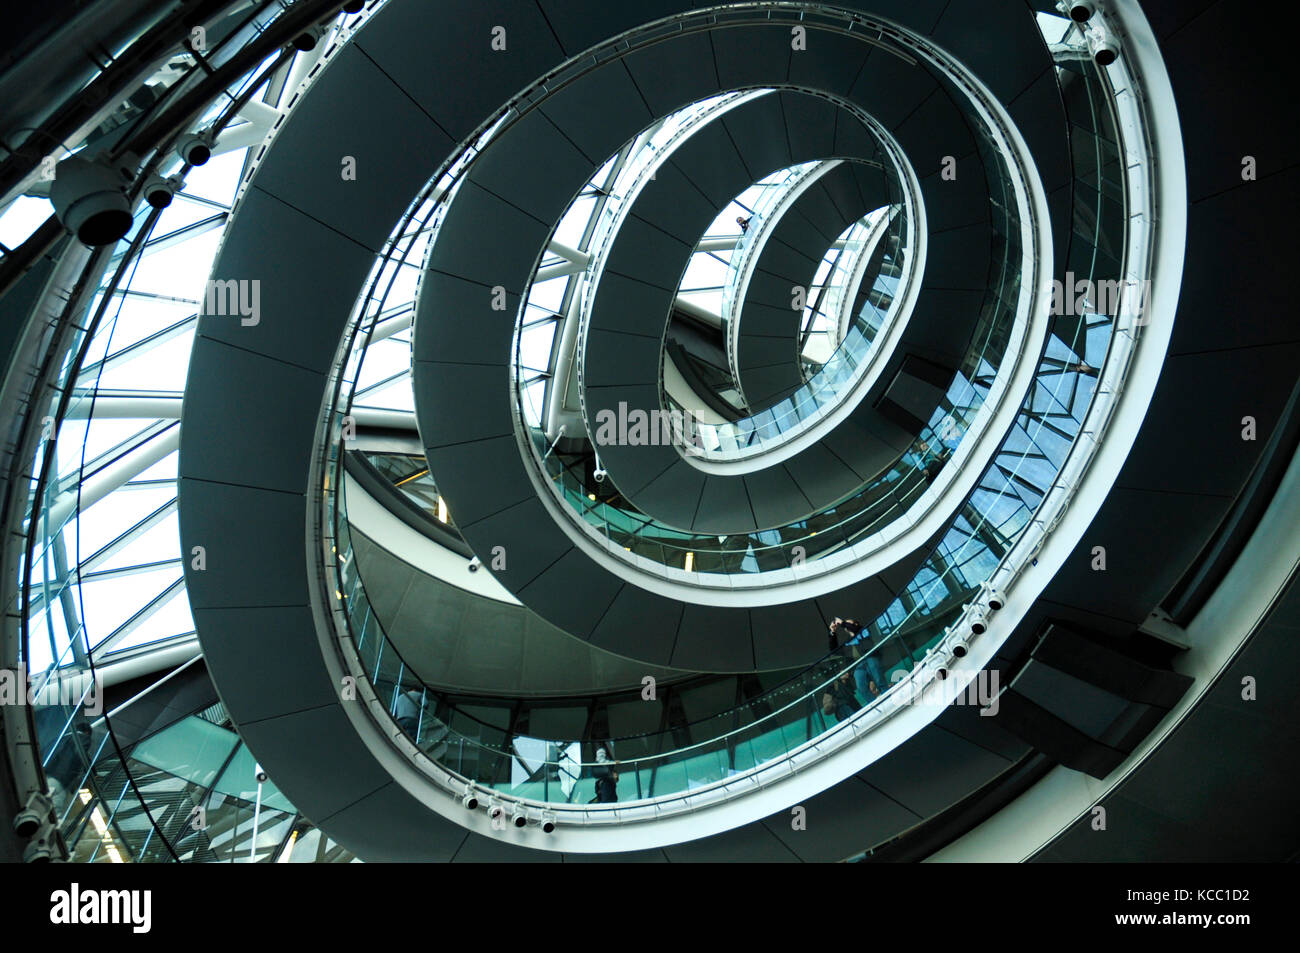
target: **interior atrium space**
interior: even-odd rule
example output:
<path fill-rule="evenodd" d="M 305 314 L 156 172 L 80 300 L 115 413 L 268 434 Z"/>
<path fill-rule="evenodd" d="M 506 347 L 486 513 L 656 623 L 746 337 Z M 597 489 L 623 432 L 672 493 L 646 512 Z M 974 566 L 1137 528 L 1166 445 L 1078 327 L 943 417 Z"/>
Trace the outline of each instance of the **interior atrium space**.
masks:
<path fill-rule="evenodd" d="M 1272 12 L 1223 0 L 51 0 L 9 8 L 0 44 L 0 587 L 0 861 L 79 865 L 81 889 L 113 884 L 111 865 L 478 863 L 1292 863 L 1300 856 L 1300 723 L 1288 682 L 1300 664 L 1300 337 L 1290 296 L 1300 155 L 1287 30 Z M 36 920 L 99 924 L 96 895 L 41 890 Z M 1100 914 L 1135 912 L 1187 883 L 1170 877 L 1142 895 L 1106 894 Z M 1228 897 L 1210 913 L 1249 917 L 1251 904 Z"/>

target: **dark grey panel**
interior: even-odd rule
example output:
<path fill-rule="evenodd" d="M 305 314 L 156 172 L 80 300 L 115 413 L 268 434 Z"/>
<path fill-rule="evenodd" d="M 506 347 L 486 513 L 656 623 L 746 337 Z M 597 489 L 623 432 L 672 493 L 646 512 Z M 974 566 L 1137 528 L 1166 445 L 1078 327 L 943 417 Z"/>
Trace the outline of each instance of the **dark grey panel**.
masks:
<path fill-rule="evenodd" d="M 221 642 L 229 651 L 213 653 L 208 660 L 209 669 L 229 710 L 238 713 L 242 722 L 250 722 L 332 704 L 339 699 L 319 653 L 312 610 L 306 605 L 263 608 L 193 608 L 196 626 L 208 643 Z"/>
<path fill-rule="evenodd" d="M 422 275 L 419 308 L 416 322 L 414 353 L 416 361 L 481 364 L 498 364 L 510 347 L 521 296 L 517 291 L 508 291 L 504 298 L 504 309 L 493 308 L 495 295 L 492 287 L 430 269 Z M 425 382 L 418 373 L 414 382 L 418 392 Z M 417 396 L 416 407 L 422 402 Z"/>
<path fill-rule="evenodd" d="M 856 83 L 847 97 L 865 107 L 866 111 L 887 128 L 893 129 L 933 93 L 937 87 L 933 77 L 919 65 L 913 65 L 878 47 L 867 58 Z M 920 176 L 926 171 L 918 162 L 919 157 L 909 155 Z"/>
<path fill-rule="evenodd" d="M 1249 703 L 1240 700 L 1240 680 L 1237 681 L 1238 699 L 1232 707 L 1198 707 L 1195 726 L 1174 733 L 1139 771 L 1125 782 L 1121 796 L 1144 805 L 1179 824 L 1200 829 L 1205 818 L 1221 819 L 1213 825 L 1220 845 L 1231 845 L 1232 857 L 1243 860 L 1273 857 L 1280 861 L 1286 848 L 1278 842 L 1278 830 L 1300 831 L 1300 825 L 1294 819 L 1294 789 L 1285 780 L 1295 781 L 1299 772 L 1293 766 L 1281 765 L 1276 772 L 1259 772 L 1256 767 L 1276 757 L 1278 752 L 1295 751 L 1300 742 L 1300 730 L 1294 722 L 1294 706 L 1290 720 L 1264 723 L 1250 713 Z M 1225 810 L 1226 805 L 1249 803 L 1250 811 Z M 1259 818 L 1272 821 L 1261 826 Z"/>
<path fill-rule="evenodd" d="M 647 704 L 638 699 L 631 701 L 610 703 L 607 707 L 610 735 L 615 738 L 656 732 L 660 729 L 664 711 L 661 706 Z"/>
<path fill-rule="evenodd" d="M 841 165 L 824 176 L 800 197 L 798 207 L 805 219 L 814 225 L 823 237 L 825 244 L 819 254 L 814 253 L 819 259 L 848 224 L 860 217 L 863 210 L 838 208 L 824 185 L 826 179 L 831 178 L 847 177 L 852 174 L 845 165 Z"/>
<path fill-rule="evenodd" d="M 274 773 L 276 785 L 298 809 L 317 823 L 327 822 L 330 816 L 380 789 L 390 780 L 358 736 L 340 704 L 331 704 L 260 721 L 237 723 L 239 734 L 255 757 Z M 350 842 L 359 847 L 367 843 L 358 837 Z M 318 769 L 325 765 L 333 765 L 336 770 L 324 772 Z M 375 825 L 376 819 L 372 814 L 370 824 Z"/>
<path fill-rule="evenodd" d="M 684 267 L 694 247 L 694 242 L 683 242 L 666 232 L 635 217 L 628 216 L 619 231 L 606 263 L 606 270 L 664 289 L 670 296 L 679 288 Z M 667 321 L 667 308 L 663 318 Z"/>
<path fill-rule="evenodd" d="M 797 358 L 797 338 L 790 328 L 799 321 L 801 314 L 788 306 L 774 305 L 754 301 L 747 303 L 745 313 L 742 318 L 744 329 L 738 340 L 737 361 L 742 369 L 742 382 L 751 366 L 763 366 L 778 362 L 787 366 L 794 366 Z M 767 276 L 768 285 L 783 288 L 787 298 L 793 298 L 793 285 Z"/>
<path fill-rule="evenodd" d="M 513 430 L 509 426 L 512 404 L 508 379 L 500 367 L 492 365 L 432 362 L 422 362 L 421 389 L 417 392 L 440 400 L 435 406 L 443 408 L 454 407 L 456 412 L 434 414 L 434 424 L 424 438 L 430 446 L 447 446 L 483 440 L 494 437 L 513 437 Z"/>
<path fill-rule="evenodd" d="M 793 156 L 824 157 L 834 155 L 835 137 L 835 127 L 840 111 L 834 104 L 821 98 L 791 93 L 782 93 L 781 98 L 787 132 Z M 794 53 L 795 58 L 812 54 L 810 50 Z"/>
<path fill-rule="evenodd" d="M 929 285 L 929 266 L 927 262 L 926 285 L 918 296 L 912 318 L 902 336 L 900 351 L 912 352 L 944 364 L 956 366 L 969 348 L 974 327 L 982 308 L 986 292 L 982 290 L 954 290 Z"/>
<path fill-rule="evenodd" d="M 827 620 L 836 617 L 864 620 L 873 619 L 883 612 L 895 598 L 893 590 L 879 577 L 868 577 L 845 587 L 837 592 L 820 596 L 816 600 L 819 611 Z M 929 551 L 913 553 L 899 563 L 908 567 L 906 571 L 909 582 L 914 573 L 917 565 Z"/>
<path fill-rule="evenodd" d="M 926 197 L 925 210 L 929 230 L 933 233 L 978 222 L 989 222 L 989 198 L 986 180 L 982 171 L 973 175 L 959 175 L 956 179 L 944 180 L 940 169 L 920 180 L 922 194 Z"/>
<path fill-rule="evenodd" d="M 440 489 L 454 495 L 449 497 L 454 519 L 463 531 L 476 519 L 534 496 L 534 489 L 521 467 L 518 447 L 514 436 L 496 438 L 464 444 L 427 448 L 426 454 L 433 479 Z M 484 485 L 482 474 L 490 474 L 494 477 L 491 486 Z"/>
<path fill-rule="evenodd" d="M 689 724 L 698 723 L 715 716 L 720 711 L 724 711 L 734 705 L 736 700 L 736 685 L 728 681 L 719 681 L 715 680 L 692 685 L 681 686 L 675 693 L 685 722 Z M 740 630 L 747 632 L 747 627 Z"/>
<path fill-rule="evenodd" d="M 809 285 L 819 262 L 834 241 L 839 232 L 832 232 L 829 237 L 825 229 L 835 225 L 834 219 L 812 218 L 797 203 L 781 220 L 761 252 L 757 268 L 782 280 L 788 289 L 791 284 Z"/>
<path fill-rule="evenodd" d="M 764 389 L 762 383 L 762 370 L 776 367 L 781 373 L 781 383 L 802 383 L 798 370 L 797 340 L 793 335 L 773 337 L 748 334 L 743 337 L 738 356 L 743 372 L 744 391 L 752 404 L 758 401 Z"/>
<path fill-rule="evenodd" d="M 583 154 L 541 110 L 533 110 L 514 122 L 508 132 L 509 146 L 504 146 L 505 137 L 494 143 L 489 143 L 474 162 L 470 178 L 485 191 L 508 198 L 511 204 L 544 223 L 556 224 L 572 200 L 598 170 L 603 159 L 593 161 Z M 616 148 L 622 137 L 614 136 L 608 139 Z M 490 230 L 492 219 L 481 222 L 485 230 Z M 522 154 L 528 161 L 519 161 Z"/>
<path fill-rule="evenodd" d="M 357 48 L 347 45 L 330 61 L 331 95 L 306 97 L 296 105 L 258 170 L 256 186 L 377 253 L 401 218 L 412 197 L 448 155 L 453 141 Z M 354 159 L 355 178 L 343 178 L 344 157 Z M 391 145 L 394 135 L 401 137 L 402 147 L 396 150 Z"/>
<path fill-rule="evenodd" d="M 1078 546 L 1046 590 L 1051 599 L 1131 621 L 1134 626 L 1144 620 L 1151 607 L 1158 604 L 1199 551 L 1211 529 L 1227 510 L 1230 500 L 1224 498 L 1123 489 L 1116 487 Z M 1106 570 L 1093 570 L 1093 547 L 1105 548 Z"/>
<path fill-rule="evenodd" d="M 720 210 L 755 180 L 742 161 L 735 145 L 721 124 L 710 123 L 699 130 L 676 151 L 669 160 L 711 201 L 715 209 Z M 733 112 L 748 108 L 752 103 L 736 108 Z"/>
<path fill-rule="evenodd" d="M 751 276 L 746 298 L 746 307 L 750 302 L 775 308 L 778 314 L 784 312 L 796 318 L 800 312 L 793 308 L 795 284 L 806 287 L 805 283 L 791 281 L 782 275 L 766 271 L 756 271 Z M 771 315 L 783 334 L 787 324 L 783 313 L 780 319 L 776 321 L 776 315 Z M 759 325 L 760 334 L 764 328 L 771 329 L 765 325 Z"/>
<path fill-rule="evenodd" d="M 604 615 L 615 597 L 625 584 L 605 571 L 598 569 L 590 558 L 574 548 L 549 567 L 531 584 L 520 592 L 521 599 L 551 610 L 547 613 L 560 618 L 561 612 L 556 606 L 564 605 L 563 616 L 567 621 L 566 631 L 581 638 L 588 635 Z M 581 598 L 575 598 L 576 593 L 581 593 Z"/>
<path fill-rule="evenodd" d="M 874 425 L 880 422 L 878 413 L 873 410 L 869 413 L 858 413 L 824 438 L 823 444 L 845 463 L 851 466 L 859 475 L 864 482 L 873 479 L 886 467 L 893 463 L 910 442 L 909 438 L 899 429 L 900 438 L 896 441 L 874 430 Z M 808 492 L 812 489 L 805 481 L 800 480 L 800 485 Z"/>
<path fill-rule="evenodd" d="M 1122 795 L 1113 795 L 1100 802 L 1106 811 L 1106 830 L 1093 830 L 1091 811 L 1084 819 L 1075 822 L 1064 837 L 1054 842 L 1053 852 L 1057 862 L 1087 863 L 1104 861 L 1114 863 L 1148 861 L 1157 856 L 1161 861 L 1190 863 L 1209 859 L 1210 851 L 1218 847 L 1220 840 L 1213 828 L 1192 829 L 1173 821 L 1159 812 Z"/>
<path fill-rule="evenodd" d="M 760 670 L 780 669 L 813 662 L 827 652 L 827 623 L 813 602 L 801 602 L 786 605 L 757 608 L 751 611 L 751 621 L 756 667 Z"/>
<path fill-rule="evenodd" d="M 468 839 L 485 840 L 444 819 L 419 803 L 397 783 L 391 782 L 362 800 L 318 821 L 334 839 L 346 846 L 356 845 L 358 854 L 368 862 L 448 862 Z"/>
<path fill-rule="evenodd" d="M 1167 360 L 1139 441 L 1118 480 L 1121 486 L 1171 493 L 1195 493 L 1218 496 L 1234 496 L 1242 487 L 1262 448 L 1277 428 L 1282 410 L 1296 381 L 1295 369 L 1300 365 L 1300 344 L 1292 344 L 1180 355 Z M 1206 302 L 1199 306 L 1209 312 L 1204 319 L 1223 326 L 1222 311 Z M 1256 440 L 1243 440 L 1243 417 L 1255 417 Z M 1204 300 L 1184 296 L 1182 300 L 1190 304 Z M 1184 309 L 1177 320 L 1193 317 Z M 1157 422 L 1178 420 L 1178 425 Z"/>
<path fill-rule="evenodd" d="M 675 641 L 683 604 L 626 585 L 621 590 L 589 638 L 592 644 L 611 652 L 661 665 L 669 664 Z"/>
<path fill-rule="evenodd" d="M 762 824 L 752 824 L 728 832 L 664 848 L 664 852 L 671 863 L 775 863 L 798 862 L 799 858 Z"/>
<path fill-rule="evenodd" d="M 684 461 L 678 461 L 637 491 L 637 498 L 639 505 L 656 512 L 676 510 L 690 518 L 694 517 L 706 479 L 705 474 Z"/>
<path fill-rule="evenodd" d="M 841 111 L 838 115 L 835 131 L 835 139 L 833 153 L 834 157 L 859 156 L 867 156 L 872 154 L 872 150 L 876 145 L 876 138 L 866 127 L 854 119 L 846 112 Z M 918 78 L 925 74 L 918 73 Z"/>
<path fill-rule="evenodd" d="M 441 240 L 435 244 L 429 255 L 429 268 L 482 284 L 488 288 L 503 286 L 510 292 L 522 292 L 531 275 L 531 266 L 538 261 L 554 223 L 545 223 L 531 216 L 499 197 L 483 190 L 471 178 L 462 185 L 456 201 L 449 208 L 442 225 L 442 235 L 456 235 L 456 241 Z M 522 271 L 517 267 L 521 261 L 528 263 Z"/>
<path fill-rule="evenodd" d="M 1241 7 L 1222 1 L 1189 21 L 1160 44 L 1173 82 L 1188 168 L 1188 197 L 1192 204 L 1231 188 L 1258 188 L 1266 178 L 1293 166 L 1300 147 L 1300 133 L 1295 122 L 1277 122 L 1275 91 L 1291 88 L 1289 43 L 1284 31 L 1243 27 Z M 1256 157 L 1259 181 L 1242 183 L 1243 155 Z"/>
<path fill-rule="evenodd" d="M 807 33 L 807 50 L 793 55 L 790 60 L 789 80 L 792 84 L 826 91 L 833 94 L 846 95 L 853 86 L 866 60 L 873 53 L 873 48 L 856 38 L 817 29 L 809 25 Z M 837 121 L 841 124 L 847 123 L 847 117 L 840 115 Z"/>
<path fill-rule="evenodd" d="M 892 131 L 920 177 L 929 174 L 930 170 L 942 167 L 945 155 L 956 158 L 956 175 L 982 175 L 981 166 L 970 129 L 945 91 L 941 89 L 923 103 Z"/>
<path fill-rule="evenodd" d="M 606 272 L 601 275 L 596 301 L 606 305 L 599 311 L 599 327 L 661 338 L 668 318 L 672 296 L 660 289 L 620 275 Z M 593 309 L 593 324 L 596 313 Z"/>
<path fill-rule="evenodd" d="M 719 89 L 737 89 L 755 86 L 782 84 L 788 81 L 789 60 L 793 54 L 791 27 L 787 24 L 767 24 L 715 29 L 709 33 L 716 65 Z"/>
<path fill-rule="evenodd" d="M 659 168 L 654 179 L 646 184 L 635 206 L 634 216 L 675 237 L 693 248 L 718 212 L 680 168 L 670 162 Z"/>
<path fill-rule="evenodd" d="M 319 411 L 325 376 L 196 335 L 191 357 L 191 385 L 182 416 L 181 444 L 186 460 L 186 476 L 200 479 L 229 482 L 299 494 L 306 486 L 313 439 L 312 426 Z M 275 409 L 276 413 L 253 413 L 249 408 Z M 237 450 L 240 464 L 236 464 L 231 452 Z M 290 419 L 297 425 L 285 426 Z"/>
<path fill-rule="evenodd" d="M 978 704 L 952 704 L 936 719 L 935 724 L 1009 761 L 1017 760 L 1031 749 L 1023 742 L 998 726 L 996 715 L 982 716 Z M 999 687 L 1005 683 L 1000 676 L 996 686 L 989 680 L 989 689 Z M 970 702 L 971 696 L 967 693 L 962 696 L 963 701 Z M 978 702 L 978 690 L 974 700 Z"/>
<path fill-rule="evenodd" d="M 302 495 L 190 479 L 183 470 L 179 486 L 179 518 L 182 548 L 187 554 L 197 545 L 206 549 L 206 569 L 200 572 L 189 567 L 186 576 L 188 596 L 192 608 L 287 606 L 306 604 L 307 583 L 307 551 L 303 525 L 308 504 Z M 262 572 L 264 566 L 275 566 L 275 572 Z M 257 554 L 257 561 L 249 560 L 250 552 Z"/>
<path fill-rule="evenodd" d="M 534 579 L 572 547 L 564 533 L 554 525 L 540 500 L 534 497 L 461 528 L 463 533 L 495 577 L 510 591 L 518 591 Z M 503 547 L 500 555 L 504 557 L 505 569 L 491 567 L 493 552 L 497 546 Z M 531 533 L 519 533 L 519 526 L 531 527 Z"/>
<path fill-rule="evenodd" d="M 630 29 L 688 10 L 695 5 L 689 0 L 638 0 L 634 3 L 611 5 L 605 0 L 538 0 L 550 26 L 570 56 Z"/>
<path fill-rule="evenodd" d="M 781 366 L 753 367 L 744 377 L 745 394 L 752 406 L 771 406 L 789 396 L 803 383 L 792 360 Z M 784 350 L 789 351 L 789 342 Z"/>
<path fill-rule="evenodd" d="M 791 523 L 810 515 L 813 509 L 795 481 L 784 467 L 779 465 L 745 475 L 743 481 L 756 519 L 760 527 L 775 527 Z"/>
<path fill-rule="evenodd" d="M 451 136 L 459 140 L 489 118 L 511 98 L 559 63 L 563 57 L 537 5 L 513 0 L 476 0 L 475 4 L 458 7 L 454 16 L 437 16 L 436 28 L 430 28 L 430 8 L 418 3 L 397 4 L 369 22 L 354 43 Z M 506 29 L 506 50 L 492 50 L 493 28 L 500 25 Z M 474 77 L 472 82 L 447 82 L 447 77 Z M 415 41 L 419 44 L 419 55 L 412 55 Z M 485 69 L 485 59 L 492 65 Z"/>
<path fill-rule="evenodd" d="M 652 118 L 629 74 L 621 65 L 617 68 L 594 71 L 574 79 L 564 88 L 563 95 L 553 97 L 540 108 L 587 157 L 593 164 L 600 166 L 612 156 L 620 143 L 630 140 L 652 122 Z"/>
<path fill-rule="evenodd" d="M 1030 149 L 1045 191 L 1050 192 L 1070 182 L 1071 168 L 1067 142 L 1067 124 L 1059 86 L 1053 68 L 1044 70 L 1035 81 L 1008 105 L 1008 113 Z"/>
<path fill-rule="evenodd" d="M 860 485 L 861 477 L 827 447 L 818 445 L 784 462 L 784 466 L 809 500 L 815 500 L 823 496 L 833 499 L 843 497 Z"/>
<path fill-rule="evenodd" d="M 259 295 L 257 324 L 243 325 L 253 317 L 207 315 L 199 321 L 199 335 L 324 373 L 335 353 L 347 309 L 342 303 L 355 300 L 375 260 L 371 251 L 254 187 L 244 195 L 211 276 L 211 281 L 254 281 Z M 216 385 L 216 380 L 199 379 L 200 386 Z M 318 267 L 320 262 L 331 262 L 328 269 Z"/>
<path fill-rule="evenodd" d="M 915 734 L 906 745 L 896 749 L 861 772 L 859 776 L 894 800 L 920 816 L 927 817 L 942 811 L 994 777 L 1009 764 L 1005 759 L 932 725 Z M 931 769 L 936 765 L 945 765 L 947 770 L 940 772 Z"/>
<path fill-rule="evenodd" d="M 707 481 L 701 493 L 693 527 L 697 532 L 722 534 L 751 532 L 759 528 L 742 482 L 731 480 L 712 479 Z"/>
<path fill-rule="evenodd" d="M 756 182 L 772 171 L 795 164 L 789 139 L 784 133 L 785 124 L 782 98 L 780 94 L 770 93 L 723 114 L 721 122 L 734 145 L 748 174 L 748 183 Z"/>
<path fill-rule="evenodd" d="M 658 366 L 662 343 L 658 338 L 615 331 L 592 329 L 588 336 L 589 360 L 583 381 L 589 388 L 619 384 L 656 384 L 658 376 L 651 371 Z"/>
<path fill-rule="evenodd" d="M 1189 205 L 1187 259 L 1214 263 L 1212 267 L 1184 269 L 1180 297 L 1183 302 L 1222 302 L 1227 295 L 1234 319 L 1197 322 L 1177 320 L 1170 352 L 1177 355 L 1235 347 L 1246 348 L 1295 342 L 1300 338 L 1291 309 L 1276 306 L 1287 294 L 1294 262 L 1294 249 L 1289 242 L 1264 240 L 1265 236 L 1285 235 L 1293 226 L 1293 211 L 1300 206 L 1300 171 L 1292 169 L 1253 182 L 1241 183 L 1221 194 L 1210 196 Z M 1294 353 L 1290 348 L 1278 348 L 1278 354 Z M 1232 393 L 1232 385 L 1224 382 L 1224 390 Z"/>
<path fill-rule="evenodd" d="M 682 614 L 677 642 L 671 661 L 673 667 L 722 672 L 734 670 L 740 665 L 748 670 L 754 666 L 748 612 L 738 610 L 688 604 Z"/>
<path fill-rule="evenodd" d="M 1157 37 L 1164 40 L 1191 21 L 1222 0 L 1164 0 L 1160 3 L 1155 0 L 1148 0 L 1143 6 L 1143 11 Z M 1036 0 L 1041 4 L 1046 0 Z"/>
<path fill-rule="evenodd" d="M 794 830 L 791 810 L 771 816 L 760 822 L 803 861 L 815 863 L 838 862 L 855 852 L 874 846 L 918 822 L 921 818 L 879 792 L 854 775 L 829 789 L 803 801 L 805 828 Z"/>
<path fill-rule="evenodd" d="M 948 5 L 931 38 L 950 52 L 969 69 L 1005 104 L 1033 82 L 1050 63 L 1050 56 L 1032 15 L 1023 0 L 1001 0 L 991 3 L 955 3 Z"/>
<path fill-rule="evenodd" d="M 629 54 L 624 60 L 627 69 L 653 115 L 663 116 L 681 107 L 716 94 L 719 88 L 713 65 L 711 46 L 707 34 L 696 33 L 646 47 Z"/>

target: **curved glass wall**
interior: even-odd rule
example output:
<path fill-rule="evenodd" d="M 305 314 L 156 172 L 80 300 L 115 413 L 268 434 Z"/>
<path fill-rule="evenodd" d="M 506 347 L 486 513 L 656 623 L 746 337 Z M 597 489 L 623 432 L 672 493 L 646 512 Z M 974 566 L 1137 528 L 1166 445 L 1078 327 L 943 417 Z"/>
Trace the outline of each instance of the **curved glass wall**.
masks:
<path fill-rule="evenodd" d="M 57 361 L 34 396 L 31 418 L 44 426 L 29 460 L 16 459 L 10 485 L 27 487 L 22 529 L 27 536 L 17 574 L 9 580 L 19 612 L 20 671 L 28 681 L 31 723 L 61 834 L 74 859 L 112 862 L 223 859 L 210 852 L 189 853 L 175 838 L 186 835 L 175 816 L 174 780 L 184 774 L 182 761 L 151 765 L 158 774 L 146 781 L 115 734 L 100 675 L 106 666 L 157 658 L 159 670 L 197 657 L 198 647 L 184 583 L 176 507 L 179 424 L 188 358 L 208 275 L 240 184 L 249 150 L 271 126 L 243 119 L 241 103 L 277 80 L 286 101 L 304 67 L 343 44 L 365 14 L 337 19 L 312 55 L 273 55 L 217 93 L 198 121 L 219 131 L 209 163 L 190 169 L 163 148 L 155 172 L 183 175 L 183 184 L 166 210 L 140 204 L 129 233 L 115 246 L 84 254 L 65 244 L 66 260 L 87 256 L 68 306 L 52 325 L 45 345 Z M 111 132 L 118 134 L 153 118 L 207 73 L 209 68 L 172 62 L 147 106 L 115 114 Z M 238 16 L 228 39 L 210 50 L 222 64 L 253 42 L 283 7 Z"/>

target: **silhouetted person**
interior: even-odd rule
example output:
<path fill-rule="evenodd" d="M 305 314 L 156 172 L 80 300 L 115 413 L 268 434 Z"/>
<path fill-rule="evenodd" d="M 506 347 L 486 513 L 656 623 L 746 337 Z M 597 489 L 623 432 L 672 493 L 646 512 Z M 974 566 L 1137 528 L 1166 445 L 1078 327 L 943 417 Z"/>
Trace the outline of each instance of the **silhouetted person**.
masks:
<path fill-rule="evenodd" d="M 822 698 L 823 714 L 834 715 L 839 722 L 850 717 L 863 706 L 854 690 L 854 680 L 851 672 L 846 670 L 827 686 Z"/>
<path fill-rule="evenodd" d="M 596 795 L 593 802 L 600 803 L 612 803 L 617 801 L 616 789 L 619 776 L 614 763 L 610 758 L 605 746 L 601 745 L 596 748 L 595 757 L 596 763 L 592 769 L 592 775 L 595 779 L 595 787 Z"/>
<path fill-rule="evenodd" d="M 864 625 L 854 620 L 846 620 L 837 617 L 830 625 L 830 635 L 833 649 L 838 647 L 838 639 L 842 634 L 845 639 L 844 646 L 856 660 L 866 657 L 852 669 L 859 694 L 865 701 L 880 695 L 884 690 L 884 679 L 878 661 L 874 656 L 867 654 L 863 644 L 867 637 Z"/>
<path fill-rule="evenodd" d="M 933 481 L 946 464 L 952 453 L 945 447 L 940 453 L 930 458 L 925 464 L 923 471 L 927 484 Z"/>
<path fill-rule="evenodd" d="M 400 728 L 409 735 L 412 739 L 416 739 L 420 721 L 421 705 L 421 691 L 411 689 L 399 695 L 394 704 L 394 718 Z"/>

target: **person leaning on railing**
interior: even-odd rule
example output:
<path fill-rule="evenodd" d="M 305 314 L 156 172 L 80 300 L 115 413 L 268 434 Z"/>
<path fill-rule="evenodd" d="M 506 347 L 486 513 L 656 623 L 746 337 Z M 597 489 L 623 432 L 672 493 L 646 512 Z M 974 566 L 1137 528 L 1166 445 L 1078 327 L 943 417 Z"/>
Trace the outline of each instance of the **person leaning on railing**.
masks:
<path fill-rule="evenodd" d="M 867 636 L 865 626 L 855 620 L 836 617 L 830 624 L 830 648 L 832 652 L 840 648 L 839 639 L 842 632 L 846 638 L 843 647 L 850 658 L 859 659 L 866 658 L 854 667 L 853 674 L 859 696 L 866 702 L 882 694 L 884 681 L 878 660 L 864 650 L 863 643 Z"/>

